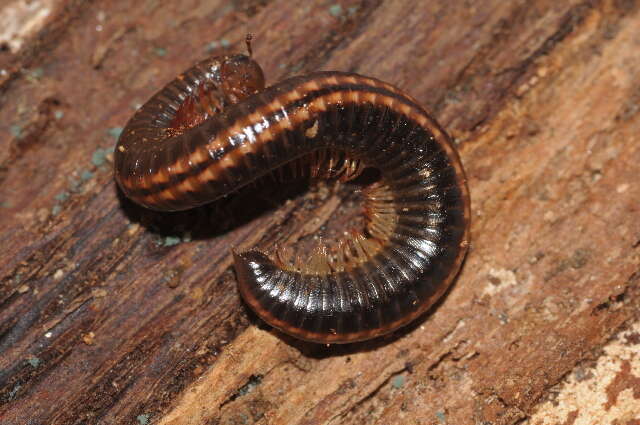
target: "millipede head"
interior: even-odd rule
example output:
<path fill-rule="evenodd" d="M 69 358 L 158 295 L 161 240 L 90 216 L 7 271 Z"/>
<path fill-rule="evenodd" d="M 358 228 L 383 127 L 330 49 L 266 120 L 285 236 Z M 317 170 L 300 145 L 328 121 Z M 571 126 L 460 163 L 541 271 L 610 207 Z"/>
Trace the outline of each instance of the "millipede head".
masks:
<path fill-rule="evenodd" d="M 249 96 L 263 90 L 265 86 L 265 81 L 263 72 L 258 63 L 249 57 L 244 55 L 235 55 L 224 60 L 220 68 L 221 86 L 223 92 L 226 98 L 232 103 L 237 103 Z"/>

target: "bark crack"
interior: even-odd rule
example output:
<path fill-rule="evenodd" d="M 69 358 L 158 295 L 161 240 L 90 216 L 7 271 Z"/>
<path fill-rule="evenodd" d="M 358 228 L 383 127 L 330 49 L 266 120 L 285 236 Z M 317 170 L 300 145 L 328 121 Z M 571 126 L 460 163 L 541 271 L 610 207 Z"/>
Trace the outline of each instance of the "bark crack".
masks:
<path fill-rule="evenodd" d="M 406 365 L 401 369 L 391 373 L 376 387 L 362 397 L 353 404 L 347 409 L 331 417 L 326 423 L 331 424 L 338 419 L 343 419 L 350 413 L 356 410 L 361 406 L 373 398 L 379 393 L 381 389 L 388 385 L 391 380 L 395 377 L 399 375 L 408 371 L 410 366 Z"/>

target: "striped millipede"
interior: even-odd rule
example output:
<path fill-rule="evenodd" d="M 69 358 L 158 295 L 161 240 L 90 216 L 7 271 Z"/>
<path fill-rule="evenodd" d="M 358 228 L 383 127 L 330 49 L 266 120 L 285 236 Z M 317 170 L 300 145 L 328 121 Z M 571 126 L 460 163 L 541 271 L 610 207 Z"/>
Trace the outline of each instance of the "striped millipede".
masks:
<path fill-rule="evenodd" d="M 365 189 L 365 228 L 332 244 L 319 247 L 305 263 L 290 264 L 255 250 L 233 254 L 239 292 L 247 304 L 267 323 L 300 339 L 325 343 L 346 343 L 379 337 L 409 323 L 433 305 L 450 285 L 459 270 L 468 246 L 470 211 L 464 170 L 449 137 L 415 100 L 393 86 L 373 78 L 342 72 L 317 72 L 287 79 L 265 89 L 262 70 L 254 60 L 242 54 L 212 58 L 196 64 L 162 89 L 135 113 L 121 133 L 115 152 L 115 178 L 125 195 L 143 207 L 164 211 L 184 210 L 204 204 L 231 193 L 280 167 L 305 168 L 311 177 L 352 180 L 366 167 L 378 170 L 379 180 Z"/>

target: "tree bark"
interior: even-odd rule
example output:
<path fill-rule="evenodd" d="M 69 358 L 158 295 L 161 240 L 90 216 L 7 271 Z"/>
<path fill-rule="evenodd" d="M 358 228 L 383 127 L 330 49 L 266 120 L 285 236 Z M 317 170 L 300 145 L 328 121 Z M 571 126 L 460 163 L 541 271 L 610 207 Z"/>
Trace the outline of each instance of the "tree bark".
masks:
<path fill-rule="evenodd" d="M 634 0 L 586 1 L 349 1 L 339 2 L 266 0 L 157 2 L 50 0 L 49 16 L 15 53 L 8 45 L 0 51 L 0 298 L 0 424 L 156 423 L 161 424 L 365 424 L 522 424 L 573 368 L 598 358 L 605 343 L 640 318 L 640 5 Z M 229 250 L 309 242 L 318 231 L 331 235 L 352 225 L 359 212 L 358 200 L 344 186 L 264 184 L 214 204 L 182 213 L 158 214 L 133 205 L 119 194 L 112 176 L 112 151 L 116 138 L 135 108 L 179 73 L 206 56 L 244 50 L 245 33 L 254 33 L 254 58 L 262 65 L 269 82 L 316 70 L 351 71 L 389 81 L 421 101 L 454 138 L 467 172 L 472 200 L 471 248 L 458 279 L 443 301 L 420 320 L 390 336 L 363 343 L 329 347 L 290 339 L 262 324 L 239 300 Z M 640 404 L 639 377 L 628 371 L 627 380 L 610 391 L 633 389 L 631 401 Z"/>

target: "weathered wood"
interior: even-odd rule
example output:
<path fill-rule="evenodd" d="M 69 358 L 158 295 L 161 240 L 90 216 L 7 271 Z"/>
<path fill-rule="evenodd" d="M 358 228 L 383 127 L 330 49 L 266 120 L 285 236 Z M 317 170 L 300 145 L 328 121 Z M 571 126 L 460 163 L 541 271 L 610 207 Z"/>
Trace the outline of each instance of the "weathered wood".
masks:
<path fill-rule="evenodd" d="M 281 0 L 150 2 L 60 0 L 52 5 L 52 18 L 16 53 L 0 51 L 0 164 L 0 424 L 141 423 L 216 423 L 304 424 L 327 423 L 515 424 L 528 417 L 553 386 L 577 365 L 598 357 L 601 347 L 620 330 L 640 319 L 640 54 L 640 5 L 633 0 L 589 1 L 519 1 L 293 2 Z M 228 249 L 308 242 L 316 231 L 335 232 L 348 226 L 359 206 L 344 189 L 292 187 L 283 195 L 270 183 L 211 206 L 179 214 L 158 214 L 138 208 L 119 196 L 112 178 L 110 153 L 118 132 L 136 107 L 176 74 L 207 55 L 242 49 L 246 32 L 255 33 L 254 53 L 270 80 L 318 69 L 350 70 L 392 82 L 422 101 L 455 138 L 469 177 L 473 214 L 471 250 L 455 286 L 431 314 L 391 337 L 355 345 L 326 347 L 295 341 L 263 326 L 238 299 Z M 639 385 L 630 371 L 628 385 Z"/>

